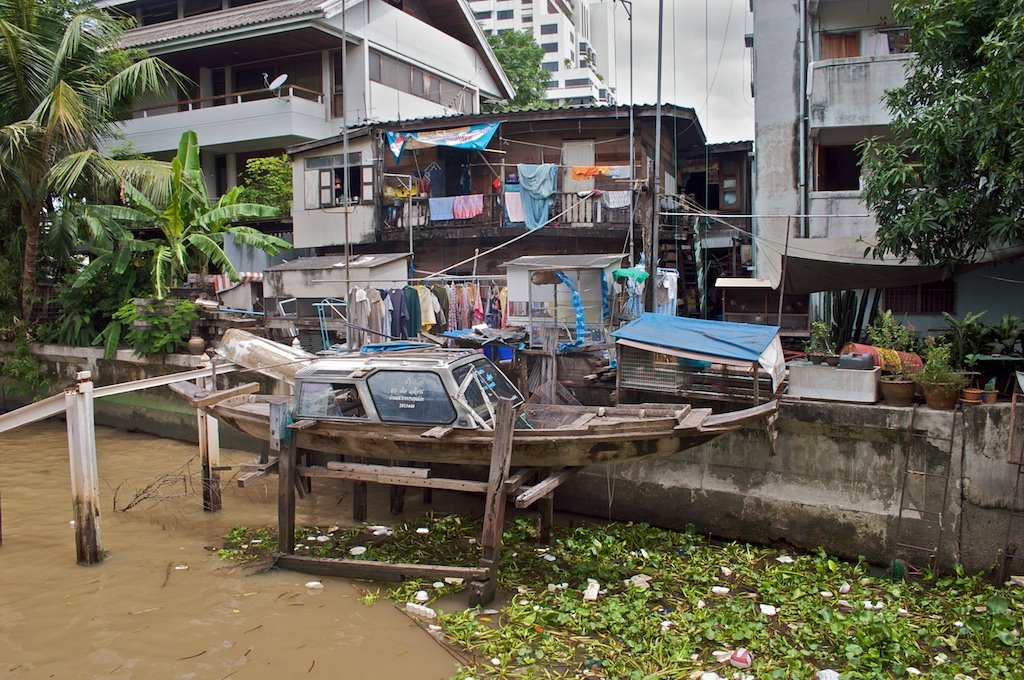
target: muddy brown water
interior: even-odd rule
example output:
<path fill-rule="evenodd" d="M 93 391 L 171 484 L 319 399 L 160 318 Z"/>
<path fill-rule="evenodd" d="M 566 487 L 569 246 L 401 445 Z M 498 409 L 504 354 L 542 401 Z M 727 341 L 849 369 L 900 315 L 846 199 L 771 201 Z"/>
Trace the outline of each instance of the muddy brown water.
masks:
<path fill-rule="evenodd" d="M 4 544 L 0 548 L 0 678 L 139 678 L 212 679 L 373 678 L 420 679 L 447 678 L 457 670 L 456 661 L 431 636 L 385 599 L 367 607 L 353 582 L 275 570 L 254 574 L 234 563 L 219 560 L 211 550 L 233 525 L 276 525 L 276 476 L 247 489 L 226 485 L 222 512 L 203 513 L 198 485 L 188 488 L 180 478 L 159 487 L 159 501 L 144 501 L 128 512 L 113 511 L 114 493 L 121 508 L 149 483 L 175 473 L 197 453 L 195 445 L 104 428 L 97 429 L 102 534 L 107 559 L 89 568 L 75 563 L 66 433 L 62 423 L 43 423 L 0 436 L 0 501 Z M 350 499 L 334 492 L 319 493 L 299 502 L 297 523 L 351 524 Z M 254 458 L 250 453 L 224 451 L 221 460 L 226 466 Z M 382 508 L 371 509 L 371 521 L 395 522 Z M 309 580 L 323 580 L 324 589 L 313 591 L 304 586 Z M 198 481 L 197 458 L 187 470 Z"/>

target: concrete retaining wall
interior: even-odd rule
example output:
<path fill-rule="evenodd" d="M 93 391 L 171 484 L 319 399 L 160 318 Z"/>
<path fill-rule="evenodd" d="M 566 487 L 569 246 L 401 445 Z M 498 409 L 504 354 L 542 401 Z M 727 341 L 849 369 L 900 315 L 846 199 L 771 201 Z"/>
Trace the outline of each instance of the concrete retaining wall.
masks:
<path fill-rule="evenodd" d="M 610 467 L 596 466 L 586 470 L 555 494 L 559 509 L 614 519 L 640 521 L 674 529 L 693 524 L 698 530 L 720 537 L 763 543 L 782 542 L 804 550 L 820 547 L 835 555 L 888 565 L 894 555 L 904 462 L 909 455 L 910 467 L 939 476 L 910 476 L 905 491 L 908 505 L 927 512 L 942 512 L 941 533 L 936 516 L 907 512 L 900 542 L 929 547 L 939 544 L 940 564 L 962 563 L 970 570 L 994 570 L 1006 532 L 1015 467 L 1005 463 L 1010 405 L 975 406 L 956 413 L 917 409 L 802 401 L 782 404 L 777 456 L 769 456 L 764 429 L 749 428 L 672 457 Z M 97 400 L 97 423 L 195 442 L 195 413 L 165 387 Z M 35 353 L 59 383 L 70 384 L 76 371 L 90 369 L 97 384 L 109 384 L 195 367 L 195 357 L 171 356 L 156 360 L 140 360 L 127 351 L 108 361 L 96 350 L 41 345 Z M 224 427 L 221 436 L 225 446 L 258 452 L 263 445 Z M 10 408 L 26 400 L 3 387 L 3 407 Z M 928 554 L 905 551 L 900 555 L 915 565 L 927 563 Z M 1012 543 L 1024 545 L 1024 522 L 1020 522 Z M 256 380 L 251 374 L 231 377 L 236 383 Z"/>

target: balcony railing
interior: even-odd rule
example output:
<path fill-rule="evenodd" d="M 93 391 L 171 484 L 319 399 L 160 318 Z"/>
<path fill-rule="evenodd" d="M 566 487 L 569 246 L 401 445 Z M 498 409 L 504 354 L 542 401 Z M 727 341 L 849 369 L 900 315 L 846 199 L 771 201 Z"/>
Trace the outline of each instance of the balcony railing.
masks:
<path fill-rule="evenodd" d="M 281 97 L 295 96 L 321 104 L 324 100 L 324 93 L 297 85 L 290 85 L 282 88 L 279 93 L 273 92 L 265 88 L 235 92 L 231 93 L 199 98 L 180 100 L 173 102 L 150 104 L 144 107 L 136 108 L 131 111 L 133 119 L 189 111 Z"/>

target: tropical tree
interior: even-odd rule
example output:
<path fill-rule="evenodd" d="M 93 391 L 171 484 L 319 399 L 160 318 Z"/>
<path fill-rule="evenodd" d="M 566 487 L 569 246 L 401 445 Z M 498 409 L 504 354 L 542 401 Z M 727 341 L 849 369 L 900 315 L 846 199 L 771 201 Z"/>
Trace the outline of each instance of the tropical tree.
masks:
<path fill-rule="evenodd" d="M 885 102 L 892 114 L 893 141 L 869 140 L 861 146 L 865 169 L 865 199 L 879 223 L 875 256 L 917 257 L 923 264 L 959 264 L 973 261 L 986 251 L 1024 242 L 1024 88 L 1024 0 L 898 0 L 892 10 L 897 23 L 909 25 L 915 55 L 909 65 L 905 84 L 886 93 Z"/>
<path fill-rule="evenodd" d="M 549 104 L 545 99 L 545 93 L 550 74 L 540 67 L 545 53 L 529 33 L 518 31 L 505 31 L 488 35 L 488 40 L 498 60 L 513 86 L 515 90 L 515 97 L 505 104 L 489 106 L 491 110 L 498 110 L 548 108 Z"/>
<path fill-rule="evenodd" d="M 116 17 L 94 7 L 53 0 L 0 0 L 0 189 L 13 198 L 18 207 L 22 265 L 19 289 L 22 314 L 28 318 L 34 296 L 41 233 L 48 216 L 73 192 L 88 193 L 102 182 L 115 183 L 129 177 L 144 185 L 143 178 L 162 171 L 159 163 L 115 162 L 94 153 L 102 140 L 110 135 L 114 122 L 140 94 L 161 91 L 178 81 L 178 74 L 158 59 L 116 49 L 118 39 L 133 23 L 129 17 Z"/>
<path fill-rule="evenodd" d="M 260 203 L 278 208 L 280 214 L 290 214 L 293 193 L 292 180 L 292 169 L 285 153 L 275 156 L 251 158 L 246 160 L 245 167 L 240 177 L 240 183 L 243 187 L 243 199 L 247 202 Z"/>
<path fill-rule="evenodd" d="M 148 258 L 157 299 L 165 297 L 169 289 L 181 282 L 188 272 L 207 273 L 212 265 L 235 279 L 238 273 L 223 250 L 226 236 L 230 235 L 238 245 L 255 247 L 272 255 L 292 246 L 287 242 L 248 226 L 236 225 L 237 220 L 272 217 L 278 213 L 277 208 L 260 204 L 239 202 L 243 188 L 236 186 L 211 205 L 200 164 L 200 149 L 195 131 L 186 131 L 181 137 L 177 154 L 172 161 L 168 186 L 157 193 L 168 196 L 165 201 L 155 201 L 129 182 L 124 185 L 126 205 L 87 206 L 84 218 L 98 238 L 93 259 L 76 281 L 75 286 L 84 287 L 109 265 L 113 266 L 115 274 L 123 273 L 135 257 Z M 140 239 L 134 229 L 154 229 L 160 230 L 160 238 Z"/>

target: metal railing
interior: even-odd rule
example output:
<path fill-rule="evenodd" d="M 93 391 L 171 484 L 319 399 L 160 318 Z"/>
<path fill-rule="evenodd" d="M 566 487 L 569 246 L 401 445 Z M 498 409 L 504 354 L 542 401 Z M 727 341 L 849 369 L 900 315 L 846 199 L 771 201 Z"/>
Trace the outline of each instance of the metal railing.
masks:
<path fill-rule="evenodd" d="M 131 110 L 133 119 L 191 111 L 204 108 L 213 108 L 233 104 L 240 104 L 248 102 L 283 97 L 294 96 L 321 104 L 324 102 L 324 93 L 297 85 L 289 85 L 281 88 L 279 93 L 263 88 L 234 92 L 220 95 L 153 104 Z"/>

